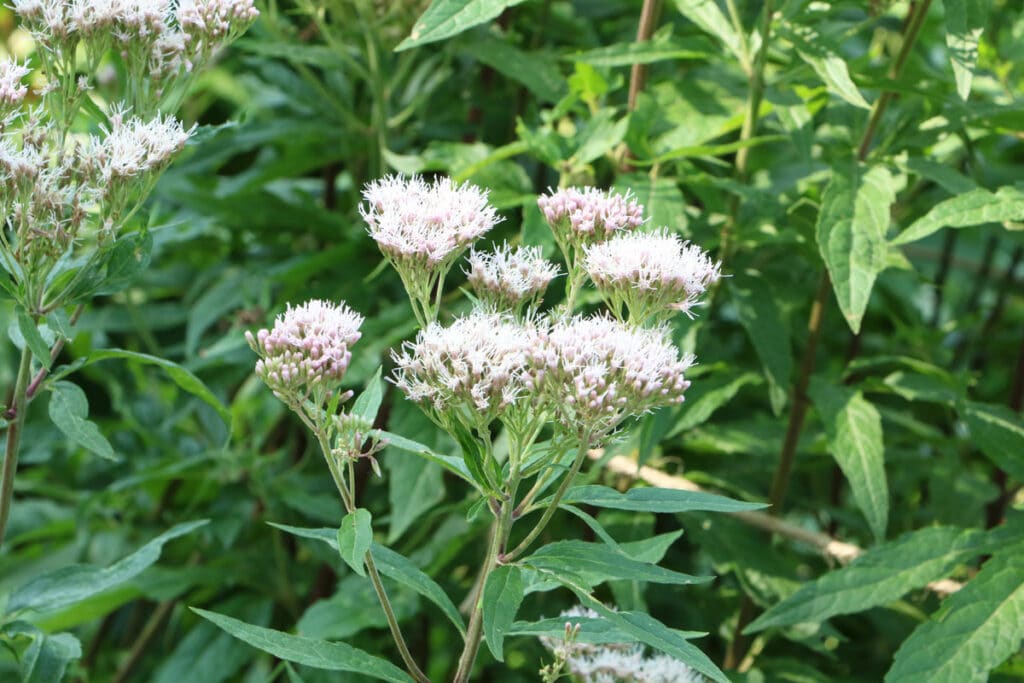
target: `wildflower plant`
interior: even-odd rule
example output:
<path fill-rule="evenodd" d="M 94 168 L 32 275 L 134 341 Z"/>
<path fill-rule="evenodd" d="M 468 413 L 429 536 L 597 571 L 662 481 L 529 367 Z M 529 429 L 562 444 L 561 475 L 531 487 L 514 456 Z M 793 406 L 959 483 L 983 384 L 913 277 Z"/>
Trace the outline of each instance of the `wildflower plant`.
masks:
<path fill-rule="evenodd" d="M 118 0 L 104 1 L 13 0 L 12 8 L 35 45 L 29 61 L 0 60 L 0 206 L 5 220 L 0 231 L 0 289 L 15 304 L 22 358 L 6 416 L 9 422 L 0 496 L 0 542 L 6 527 L 27 403 L 43 389 L 74 393 L 76 405 L 81 394 L 55 378 L 47 382 L 48 373 L 88 301 L 95 295 L 117 293 L 148 261 L 151 239 L 139 212 L 162 173 L 182 151 L 193 131 L 170 113 L 197 73 L 218 49 L 245 31 L 258 15 L 251 0 L 139 1 Z M 50 408 L 59 428 L 75 442 L 107 456 L 112 448 L 95 429 L 81 428 L 85 415 Z"/>
<path fill-rule="evenodd" d="M 503 641 L 532 580 L 563 585 L 594 610 L 593 620 L 609 622 L 634 640 L 618 649 L 564 651 L 558 667 L 548 666 L 541 676 L 554 677 L 563 665 L 581 680 L 664 681 L 689 668 L 678 659 L 721 681 L 719 670 L 698 650 L 651 619 L 603 608 L 590 593 L 602 581 L 639 575 L 671 584 L 703 580 L 630 558 L 604 530 L 599 531 L 607 545 L 565 540 L 534 548 L 564 501 L 586 502 L 596 488 L 603 505 L 617 507 L 604 487 L 572 487 L 586 459 L 642 415 L 684 402 L 693 358 L 674 345 L 669 318 L 694 306 L 708 285 L 718 278 L 718 266 L 701 251 L 662 231 L 640 234 L 643 208 L 630 196 L 570 188 L 541 197 L 538 202 L 562 251 L 569 282 L 566 300 L 544 311 L 540 306 L 546 287 L 560 271 L 535 248 L 501 244 L 492 252 L 479 251 L 471 244 L 499 221 L 483 190 L 444 179 L 392 176 L 366 186 L 362 214 L 372 238 L 403 281 L 421 329 L 392 353 L 391 383 L 460 446 L 460 456 L 440 454 L 405 437 L 372 428 L 382 390 L 375 380 L 349 409 L 340 384 L 361 319 L 344 305 L 314 301 L 288 308 L 270 329 L 246 336 L 258 357 L 256 373 L 303 421 L 316 436 L 347 510 L 337 532 L 337 547 L 346 563 L 373 582 L 407 674 L 421 683 L 429 680 L 407 647 L 379 574 L 389 572 L 375 558 L 371 514 L 357 505 L 351 463 L 383 442 L 438 463 L 471 487 L 494 519 L 489 546 L 469 597 L 469 624 L 453 620 L 464 640 L 454 683 L 470 681 L 482 640 L 496 659 L 503 659 Z M 469 308 L 442 319 L 445 276 L 468 249 L 466 275 L 474 295 Z M 611 312 L 578 312 L 574 302 L 589 276 L 603 291 Z M 665 492 L 668 501 L 685 509 L 742 509 L 744 504 L 716 497 L 697 501 L 684 492 Z M 442 606 L 435 589 L 391 572 L 391 576 Z M 669 652 L 663 659 L 643 657 L 644 639 Z M 631 618 L 651 620 L 640 627 Z"/>

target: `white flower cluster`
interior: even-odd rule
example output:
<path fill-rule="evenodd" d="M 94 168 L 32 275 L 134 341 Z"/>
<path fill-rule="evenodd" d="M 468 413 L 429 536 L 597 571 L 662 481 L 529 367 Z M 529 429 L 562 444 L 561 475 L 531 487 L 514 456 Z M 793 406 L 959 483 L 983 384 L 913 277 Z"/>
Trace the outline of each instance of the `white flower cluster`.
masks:
<path fill-rule="evenodd" d="M 429 182 L 418 176 L 406 179 L 400 176 L 389 176 L 367 185 L 363 192 L 365 203 L 359 210 L 368 227 L 368 231 L 381 250 L 396 267 L 437 268 L 449 265 L 473 242 L 499 222 L 495 210 L 488 204 L 486 191 L 469 184 L 459 185 L 448 177 Z"/>
<path fill-rule="evenodd" d="M 435 414 L 458 418 L 467 426 L 484 426 L 499 417 L 521 397 L 529 382 L 529 353 L 536 343 L 534 331 L 508 315 L 477 310 L 446 327 L 434 322 L 419 332 L 415 341 L 406 343 L 400 353 L 392 353 L 396 366 L 393 382 L 408 398 L 433 410 Z"/>
<path fill-rule="evenodd" d="M 468 281 L 474 293 L 481 302 L 501 310 L 517 311 L 525 304 L 530 309 L 535 308 L 548 285 L 559 273 L 559 267 L 544 259 L 540 247 L 519 247 L 514 250 L 504 243 L 496 252 L 481 252 L 471 249 L 468 259 L 469 267 L 467 273 Z"/>
<path fill-rule="evenodd" d="M 661 320 L 677 310 L 688 314 L 709 286 L 720 278 L 720 264 L 714 261 L 698 246 L 687 243 L 663 229 L 652 233 L 637 232 L 619 235 L 605 242 L 586 246 L 584 265 L 591 279 L 619 319 L 623 318 L 623 306 L 628 310 L 630 322 L 643 324 L 650 319 Z"/>
<path fill-rule="evenodd" d="M 193 41 L 202 41 L 213 43 L 230 40 L 256 19 L 258 13 L 251 0 L 178 0 L 177 19 L 182 30 Z"/>
<path fill-rule="evenodd" d="M 277 317 L 271 330 L 260 329 L 255 336 L 249 331 L 245 336 L 250 346 L 260 357 L 256 365 L 256 374 L 285 402 L 301 400 L 312 391 L 320 389 L 329 391 L 337 386 L 343 378 L 351 359 L 350 347 L 362 337 L 359 329 L 364 319 L 345 304 L 336 304 L 320 300 L 311 300 L 299 306 L 288 306 L 286 311 Z"/>
<path fill-rule="evenodd" d="M 30 69 L 25 65 L 10 59 L 3 59 L 0 63 L 0 110 L 6 111 L 17 107 L 21 104 L 28 92 L 28 86 L 23 83 L 23 79 L 30 73 Z"/>
<path fill-rule="evenodd" d="M 605 240 L 620 231 L 631 231 L 643 224 L 643 208 L 630 194 L 622 195 L 590 187 L 580 189 L 573 187 L 559 190 L 538 197 L 538 205 L 557 238 L 575 246 L 579 246 Z"/>
<path fill-rule="evenodd" d="M 541 343 L 533 349 L 536 388 L 564 426 L 580 436 L 587 435 L 592 441 L 606 436 L 627 418 L 665 406 L 681 403 L 690 384 L 683 374 L 693 363 L 692 356 L 681 356 L 664 328 L 633 327 L 604 316 L 578 317 L 558 320 L 549 329 L 540 332 Z"/>
<path fill-rule="evenodd" d="M 101 137 L 93 136 L 90 145 L 84 149 L 84 162 L 94 164 L 103 183 L 110 183 L 159 171 L 166 167 L 174 156 L 183 149 L 192 131 L 185 130 L 181 122 L 170 116 L 159 116 L 147 121 L 136 118 L 123 121 L 121 115 L 113 116 L 111 130 Z"/>
<path fill-rule="evenodd" d="M 597 645 L 575 642 L 558 642 L 553 639 L 542 637 L 541 643 L 562 662 L 570 674 L 577 676 L 582 683 L 705 683 L 706 678 L 681 661 L 663 654 L 646 657 L 642 645 L 617 643 Z M 567 632 L 572 630 L 573 618 L 600 619 L 599 614 L 587 608 L 575 607 L 562 613 L 561 617 L 566 619 Z"/>

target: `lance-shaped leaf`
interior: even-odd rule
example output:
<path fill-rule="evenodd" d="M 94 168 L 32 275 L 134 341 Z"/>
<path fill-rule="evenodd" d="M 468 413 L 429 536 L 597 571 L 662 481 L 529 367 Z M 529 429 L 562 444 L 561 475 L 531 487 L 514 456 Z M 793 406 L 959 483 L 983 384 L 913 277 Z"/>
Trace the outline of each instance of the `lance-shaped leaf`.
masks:
<path fill-rule="evenodd" d="M 1005 186 L 994 192 L 978 188 L 943 201 L 939 203 L 892 240 L 892 245 L 901 245 L 921 239 L 945 227 L 958 228 L 969 227 L 993 222 L 1024 221 L 1024 192 L 1012 186 Z"/>
<path fill-rule="evenodd" d="M 846 164 L 835 169 L 830 183 L 824 193 L 816 230 L 819 249 L 829 273 L 840 308 L 853 332 L 858 333 L 877 276 L 887 265 L 888 246 L 886 242 L 886 233 L 890 220 L 890 207 L 895 198 L 893 178 L 884 166 L 866 168 L 858 164 Z"/>
<path fill-rule="evenodd" d="M 988 679 L 988 673 L 1020 648 L 1024 633 L 1024 546 L 1016 544 L 996 555 L 983 565 L 980 572 L 960 590 L 946 599 L 938 612 L 928 621 L 918 626 L 896 653 L 892 667 L 885 677 L 885 683 L 982 683 Z"/>
<path fill-rule="evenodd" d="M 694 511 L 723 512 L 733 512 L 754 510 L 764 508 L 764 504 L 739 501 L 722 496 L 700 491 L 690 491 L 653 487 L 641 487 L 633 488 L 623 493 L 609 487 L 597 485 L 588 485 L 569 488 L 560 502 L 568 504 L 581 503 L 603 508 L 660 513 L 678 513 Z"/>
<path fill-rule="evenodd" d="M 488 576 L 484 587 L 482 604 L 483 614 L 483 629 L 487 645 L 491 652 L 498 661 L 504 662 L 503 647 L 504 638 L 509 631 L 524 597 L 525 587 L 521 568 L 515 565 L 505 565 L 495 568 Z"/>
<path fill-rule="evenodd" d="M 988 458 L 1018 481 L 1024 481 L 1024 418 L 1005 406 L 971 402 L 963 402 L 958 408 L 958 412 L 966 420 L 971 432 L 972 441 Z"/>
<path fill-rule="evenodd" d="M 943 0 L 945 11 L 946 39 L 957 87 L 957 92 L 963 100 L 968 100 L 973 73 L 978 59 L 978 44 L 987 18 L 988 4 L 985 0 Z"/>
<path fill-rule="evenodd" d="M 773 412 L 779 415 L 786 402 L 792 370 L 792 356 L 789 331 L 778 297 L 773 295 L 769 286 L 763 279 L 738 273 L 728 284 L 740 320 L 760 360 L 770 386 L 770 396 Z"/>
<path fill-rule="evenodd" d="M 829 449 L 850 485 L 855 501 L 865 516 L 877 540 L 884 538 L 889 508 L 888 489 L 884 465 L 884 448 L 880 415 L 875 407 L 865 399 L 862 393 L 845 387 L 833 385 L 814 377 L 809 393 L 825 427 Z"/>
<path fill-rule="evenodd" d="M 714 0 L 674 0 L 678 10 L 688 19 L 698 26 L 704 31 L 716 38 L 742 63 L 748 62 L 747 48 L 744 36 L 738 33 Z"/>
<path fill-rule="evenodd" d="M 365 509 L 359 508 L 344 517 L 337 533 L 337 542 L 339 553 L 344 561 L 360 576 L 365 576 L 364 557 L 369 550 L 373 541 L 371 521 L 371 513 Z"/>
<path fill-rule="evenodd" d="M 240 640 L 279 659 L 324 670 L 352 672 L 395 683 L 408 683 L 414 679 L 386 660 L 378 658 L 346 644 L 298 636 L 246 623 L 224 615 L 192 607 L 194 612 Z"/>
<path fill-rule="evenodd" d="M 48 409 L 49 415 L 55 426 L 72 442 L 105 459 L 117 461 L 118 459 L 110 443 L 102 434 L 96 424 L 88 420 L 89 403 L 83 390 L 72 382 L 60 381 L 53 384 Z"/>
<path fill-rule="evenodd" d="M 837 615 L 856 613 L 892 602 L 908 592 L 945 577 L 957 565 L 985 551 L 985 534 L 977 530 L 965 530 L 952 527 L 934 527 L 911 532 L 894 541 L 869 550 L 847 566 L 830 572 L 811 582 L 801 586 L 794 594 L 772 607 L 750 624 L 745 632 L 752 633 L 769 628 L 808 622 L 820 622 Z"/>
<path fill-rule="evenodd" d="M 858 108 L 869 109 L 870 106 L 850 77 L 846 60 L 841 57 L 833 46 L 839 41 L 830 41 L 828 37 L 822 36 L 812 27 L 794 24 L 783 24 L 779 29 L 779 33 L 792 42 L 802 60 L 808 64 L 822 80 L 830 92 Z"/>
<path fill-rule="evenodd" d="M 524 567 L 541 571 L 546 571 L 573 578 L 579 584 L 593 587 L 608 580 L 622 579 L 671 584 L 685 584 L 704 583 L 710 581 L 712 577 L 698 577 L 677 572 L 646 562 L 638 561 L 624 555 L 603 543 L 591 543 L 580 541 L 559 541 L 542 547 L 520 562 Z"/>
<path fill-rule="evenodd" d="M 498 17 L 506 8 L 519 4 L 525 0 L 434 0 L 415 23 L 410 34 L 395 50 L 399 51 L 445 39 L 463 32 L 473 27 Z"/>

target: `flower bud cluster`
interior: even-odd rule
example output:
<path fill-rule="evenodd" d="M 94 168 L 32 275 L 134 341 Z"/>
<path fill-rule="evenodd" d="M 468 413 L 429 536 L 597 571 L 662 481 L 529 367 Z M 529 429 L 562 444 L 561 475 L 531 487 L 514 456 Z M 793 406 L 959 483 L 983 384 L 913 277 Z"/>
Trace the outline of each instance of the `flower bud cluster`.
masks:
<path fill-rule="evenodd" d="M 23 79 L 30 73 L 30 69 L 25 65 L 10 59 L 3 59 L 0 63 L 0 112 L 5 114 L 19 106 L 25 98 L 28 92 L 28 86 L 23 83 Z"/>
<path fill-rule="evenodd" d="M 185 35 L 193 42 L 212 46 L 218 43 L 231 41 L 247 28 L 258 16 L 258 11 L 253 5 L 253 0 L 179 0 L 177 11 L 177 21 Z"/>
<path fill-rule="evenodd" d="M 710 285 L 720 278 L 720 264 L 714 261 L 699 247 L 685 242 L 663 229 L 652 233 L 637 232 L 619 235 L 605 242 L 585 247 L 584 265 L 591 279 L 618 318 L 623 319 L 623 308 L 629 311 L 629 320 L 635 324 L 643 324 L 650 319 L 663 320 L 676 311 L 689 312 Z"/>
<path fill-rule="evenodd" d="M 513 250 L 506 243 L 493 252 L 481 252 L 471 249 L 468 257 L 469 267 L 467 274 L 469 284 L 480 302 L 500 310 L 519 311 L 524 304 L 530 309 L 535 309 L 548 285 L 559 273 L 559 267 L 544 259 L 540 247 L 519 247 Z"/>
<path fill-rule="evenodd" d="M 396 368 L 393 379 L 396 386 L 410 399 L 433 411 L 435 415 L 456 417 L 468 426 L 485 426 L 499 417 L 522 397 L 530 381 L 530 351 L 536 345 L 535 330 L 506 314 L 477 310 L 445 327 L 435 322 L 419 332 L 414 342 L 404 344 L 401 353 L 392 353 Z"/>
<path fill-rule="evenodd" d="M 633 230 L 643 224 L 643 207 L 630 194 L 622 195 L 589 187 L 584 189 L 572 188 L 561 189 L 538 197 L 539 207 L 558 238 L 571 245 L 578 246 L 604 241 L 617 232 Z"/>
<path fill-rule="evenodd" d="M 250 346 L 259 356 L 255 373 L 285 402 L 301 401 L 312 392 L 319 390 L 330 391 L 339 385 L 349 365 L 351 357 L 350 347 L 362 336 L 359 330 L 364 318 L 343 303 L 337 304 L 320 300 L 312 300 L 295 307 L 289 305 L 286 311 L 277 317 L 272 328 L 259 330 L 255 336 L 250 332 L 246 332 L 246 338 Z"/>
<path fill-rule="evenodd" d="M 535 388 L 552 409 L 561 424 L 575 433 L 596 440 L 606 436 L 626 418 L 682 402 L 690 383 L 683 374 L 694 363 L 691 356 L 681 356 L 664 328 L 633 327 L 605 316 L 577 317 L 557 321 L 547 330 L 541 331 L 539 344 L 533 350 Z"/>
<path fill-rule="evenodd" d="M 629 643 L 589 644 L 576 641 L 568 642 L 557 642 L 550 638 L 542 637 L 540 642 L 560 660 L 569 674 L 578 677 L 582 683 L 705 683 L 706 678 L 684 663 L 662 653 L 646 658 L 642 644 Z M 597 613 L 587 608 L 575 607 L 561 613 L 560 617 L 566 619 L 567 632 L 572 628 L 573 620 L 581 617 L 589 619 L 601 619 Z"/>

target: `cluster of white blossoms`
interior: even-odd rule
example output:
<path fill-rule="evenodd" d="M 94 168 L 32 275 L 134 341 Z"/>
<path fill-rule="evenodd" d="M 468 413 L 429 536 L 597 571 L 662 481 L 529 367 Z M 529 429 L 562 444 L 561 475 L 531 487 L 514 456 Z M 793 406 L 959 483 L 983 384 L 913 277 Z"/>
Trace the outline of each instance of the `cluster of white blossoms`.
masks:
<path fill-rule="evenodd" d="M 496 212 L 488 203 L 486 191 L 469 184 L 459 185 L 448 177 L 429 182 L 420 177 L 389 176 L 367 185 L 362 193 L 365 201 L 359 210 L 368 227 L 368 231 L 383 253 L 396 268 L 421 268 L 436 269 L 448 266 L 473 242 L 500 222 Z"/>
<path fill-rule="evenodd" d="M 83 149 L 83 163 L 93 164 L 102 182 L 109 183 L 161 171 L 169 164 L 173 157 L 183 149 L 192 131 L 184 129 L 181 122 L 169 116 L 157 116 L 149 121 L 136 118 L 124 120 L 121 113 L 111 117 L 111 129 L 102 136 L 92 136 L 90 145 Z"/>
<path fill-rule="evenodd" d="M 362 337 L 359 329 L 365 319 L 346 305 L 319 300 L 311 300 L 299 306 L 288 306 L 286 311 L 277 317 L 272 328 L 259 330 L 255 336 L 247 331 L 245 335 L 250 346 L 259 357 L 256 366 L 256 373 L 286 404 L 301 401 L 310 393 L 318 390 L 331 391 L 340 384 L 351 360 L 350 347 Z"/>
<path fill-rule="evenodd" d="M 629 326 L 605 315 L 557 320 L 549 329 L 539 331 L 540 342 L 533 350 L 535 388 L 554 412 L 561 424 L 575 433 L 596 440 L 607 435 L 627 418 L 684 401 L 684 393 L 690 383 L 683 375 L 693 363 L 693 356 L 682 356 L 669 337 L 667 329 Z"/>
<path fill-rule="evenodd" d="M 58 80 L 68 81 L 59 95 L 64 98 L 70 93 L 69 82 L 82 78 L 76 66 L 76 55 L 80 46 L 84 47 L 89 71 L 97 68 L 107 54 L 113 51 L 122 59 L 128 79 L 137 81 L 136 96 L 129 104 L 136 113 L 157 111 L 158 100 L 165 94 L 176 79 L 192 71 L 196 64 L 205 61 L 218 48 L 236 38 L 248 28 L 259 14 L 251 0 L 62 0 L 13 0 L 12 8 L 43 50 L 38 54 L 54 89 Z M 78 85 L 80 91 L 89 84 L 87 78 Z"/>
<path fill-rule="evenodd" d="M 625 319 L 623 308 L 628 311 L 630 322 L 642 324 L 649 320 L 663 320 L 678 311 L 688 314 L 709 286 L 720 278 L 720 264 L 712 260 L 705 251 L 662 229 L 651 233 L 637 232 L 619 235 L 605 242 L 585 247 L 584 268 L 618 319 Z"/>
<path fill-rule="evenodd" d="M 19 106 L 25 98 L 28 92 L 28 86 L 24 84 L 23 80 L 31 71 L 26 65 L 10 59 L 0 60 L 0 105 L 5 111 Z"/>
<path fill-rule="evenodd" d="M 530 351 L 536 344 L 535 330 L 523 324 L 506 314 L 477 310 L 445 327 L 435 322 L 419 332 L 414 342 L 405 343 L 400 353 L 392 353 L 396 365 L 393 382 L 410 399 L 432 410 L 436 416 L 454 417 L 468 427 L 484 427 L 514 405 L 530 384 Z"/>
<path fill-rule="evenodd" d="M 519 311 L 525 304 L 528 309 L 535 309 L 548 285 L 559 273 L 558 267 L 544 258 L 540 247 L 519 247 L 513 250 L 509 245 L 504 244 L 493 252 L 482 252 L 471 249 L 468 259 L 469 267 L 467 274 L 468 282 L 479 301 L 498 310 Z"/>
<path fill-rule="evenodd" d="M 705 677 L 681 661 L 663 654 L 646 657 L 642 645 L 625 643 L 614 643 L 597 645 L 577 642 L 557 641 L 553 638 L 541 637 L 542 644 L 555 655 L 565 669 L 581 683 L 705 683 Z M 574 633 L 574 620 L 581 618 L 600 619 L 599 615 L 589 608 L 575 607 L 563 612 L 559 617 L 566 618 L 566 633 Z"/>

